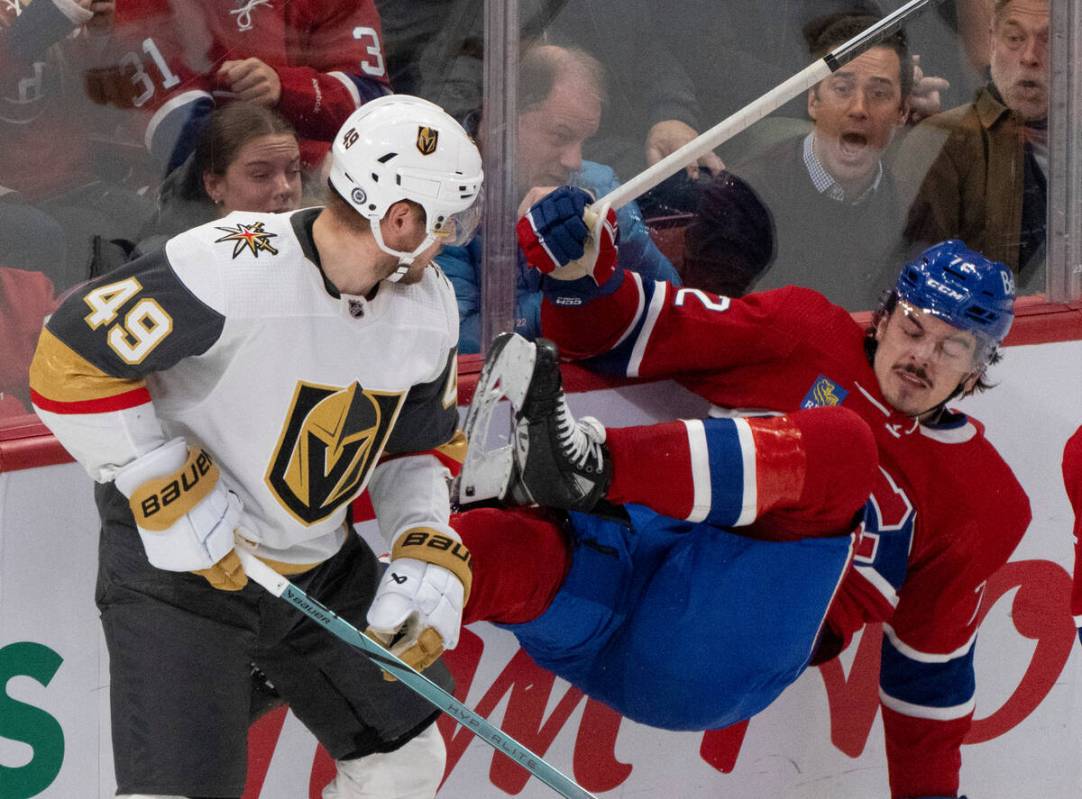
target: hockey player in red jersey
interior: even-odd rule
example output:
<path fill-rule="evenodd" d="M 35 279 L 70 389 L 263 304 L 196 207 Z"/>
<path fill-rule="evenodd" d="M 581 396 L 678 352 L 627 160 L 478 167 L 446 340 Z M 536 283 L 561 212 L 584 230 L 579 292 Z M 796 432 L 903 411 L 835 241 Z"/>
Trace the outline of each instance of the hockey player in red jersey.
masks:
<path fill-rule="evenodd" d="M 396 650 L 445 686 L 450 678 L 437 657 L 456 644 L 469 571 L 414 544 L 413 533 L 451 542 L 446 472 L 460 446 L 455 403 L 457 308 L 449 281 L 430 262 L 444 240 L 472 236 L 473 206 L 482 182 L 480 153 L 462 128 L 439 107 L 418 98 L 388 95 L 356 111 L 334 140 L 327 206 L 280 214 L 237 211 L 174 237 L 160 248 L 76 289 L 48 320 L 31 366 L 31 398 L 38 415 L 97 483 L 95 494 L 102 522 L 97 596 L 110 657 L 111 729 L 118 795 L 140 797 L 240 797 L 245 789 L 251 663 L 255 663 L 336 761 L 337 773 L 323 799 L 432 799 L 443 776 L 445 754 L 432 706 L 399 684 L 386 682 L 377 668 L 248 582 L 233 545 L 239 534 L 259 557 L 358 624 L 366 622 L 389 637 L 410 621 Z M 367 487 L 392 551 L 395 580 L 381 579 L 374 554 L 350 532 L 348 504 Z"/>
<path fill-rule="evenodd" d="M 332 138 L 346 117 L 365 102 L 389 93 L 378 12 L 372 0 L 292 0 L 288 2 L 248 0 L 231 5 L 204 0 L 180 3 L 163 0 L 139 0 L 118 5 L 109 66 L 97 72 L 90 81 L 99 101 L 142 109 L 141 124 L 145 145 L 158 162 L 171 168 L 180 164 L 193 147 L 201 120 L 215 104 L 241 99 L 273 107 L 294 126 L 300 139 L 304 168 L 316 167 L 329 148 Z"/>
<path fill-rule="evenodd" d="M 1082 426 L 1070 438 L 1065 446 L 1062 459 L 1062 470 L 1065 488 L 1075 514 L 1074 534 L 1075 546 L 1075 559 L 1071 605 L 1071 612 L 1079 631 L 1080 642 L 1082 639 Z"/>
<path fill-rule="evenodd" d="M 954 797 L 959 790 L 960 746 L 973 718 L 975 682 L 973 658 L 980 604 L 987 580 L 1009 558 L 1031 519 L 1028 500 L 1014 475 L 986 438 L 979 422 L 948 407 L 950 400 L 986 386 L 984 376 L 1013 320 L 1014 283 L 1009 270 L 954 241 L 939 243 L 902 268 L 897 282 L 865 331 L 847 313 L 810 289 L 790 287 L 734 299 L 658 282 L 648 283 L 618 269 L 613 258 L 617 238 L 611 213 L 599 215 L 591 237 L 581 211 L 590 198 L 567 186 L 539 201 L 519 223 L 520 242 L 534 266 L 545 272 L 542 329 L 569 356 L 607 373 L 634 378 L 673 379 L 713 403 L 719 415 L 771 412 L 791 413 L 804 408 L 839 406 L 853 410 L 871 426 L 880 459 L 854 563 L 830 609 L 813 662 L 834 658 L 865 622 L 884 622 L 880 691 L 892 796 L 897 797 Z M 695 519 L 708 492 L 700 447 L 686 434 L 667 470 L 654 470 L 636 488 L 670 495 L 668 514 Z"/>

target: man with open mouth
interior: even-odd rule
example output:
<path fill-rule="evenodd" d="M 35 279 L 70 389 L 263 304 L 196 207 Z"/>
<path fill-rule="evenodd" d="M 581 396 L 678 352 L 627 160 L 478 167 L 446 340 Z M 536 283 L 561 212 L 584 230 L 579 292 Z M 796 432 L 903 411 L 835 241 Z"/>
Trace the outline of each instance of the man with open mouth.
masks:
<path fill-rule="evenodd" d="M 972 102 L 929 118 L 915 128 L 901 146 L 896 164 L 898 180 L 907 197 L 914 196 L 905 235 L 918 246 L 956 236 L 993 259 L 1007 263 L 1014 270 L 1021 292 L 1043 290 L 1046 231 L 1047 126 L 1049 66 L 1049 5 L 1047 0 L 996 0 L 989 35 L 989 80 Z"/>
<path fill-rule="evenodd" d="M 686 277 L 687 284 L 729 295 L 793 284 L 813 287 L 849 310 L 872 309 L 899 262 L 903 245 L 904 206 L 899 202 L 892 176 L 882 163 L 884 152 L 907 117 L 914 72 L 904 32 L 897 33 L 850 62 L 807 91 L 807 110 L 812 130 L 794 120 L 772 119 L 762 128 L 753 128 L 763 136 L 792 122 L 801 129 L 721 174 L 703 195 L 698 217 L 687 230 Z M 821 57 L 875 22 L 875 17 L 858 14 L 837 14 L 814 21 L 805 30 L 812 56 Z"/>

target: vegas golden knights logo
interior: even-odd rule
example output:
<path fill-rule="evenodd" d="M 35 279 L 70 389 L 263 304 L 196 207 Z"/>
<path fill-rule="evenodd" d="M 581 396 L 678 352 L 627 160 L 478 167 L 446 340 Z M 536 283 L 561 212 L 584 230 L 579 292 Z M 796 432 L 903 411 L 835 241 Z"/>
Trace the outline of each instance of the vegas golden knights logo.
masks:
<path fill-rule="evenodd" d="M 386 443 L 406 394 L 364 390 L 357 382 L 345 388 L 312 384 L 299 381 L 265 480 L 272 492 L 294 517 L 307 526 L 316 523 L 356 496 L 364 486 Z"/>
<path fill-rule="evenodd" d="M 418 128 L 418 132 L 416 142 L 417 149 L 424 155 L 431 155 L 436 151 L 438 139 L 438 131 L 432 128 L 423 126 Z"/>

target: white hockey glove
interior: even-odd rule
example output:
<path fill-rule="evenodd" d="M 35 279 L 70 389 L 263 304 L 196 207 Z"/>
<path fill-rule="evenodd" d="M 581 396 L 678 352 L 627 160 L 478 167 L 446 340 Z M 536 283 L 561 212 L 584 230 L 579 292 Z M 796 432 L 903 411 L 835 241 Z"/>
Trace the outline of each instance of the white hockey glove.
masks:
<path fill-rule="evenodd" d="M 452 649 L 457 645 L 464 606 L 468 599 L 472 578 L 469 552 L 456 533 L 428 528 L 412 528 L 399 535 L 392 549 L 391 560 L 383 576 L 368 614 L 368 634 L 389 648 L 391 652 L 417 670 L 423 670 L 433 663 L 445 649 Z"/>
<path fill-rule="evenodd" d="M 219 469 L 203 448 L 189 450 L 184 438 L 176 438 L 122 468 L 114 479 L 117 489 L 128 498 L 148 560 L 155 567 L 169 571 L 192 571 L 206 578 L 211 585 L 222 590 L 240 590 L 247 584 L 247 577 L 234 550 L 234 531 L 239 523 L 242 507 L 239 498 L 219 482 Z"/>

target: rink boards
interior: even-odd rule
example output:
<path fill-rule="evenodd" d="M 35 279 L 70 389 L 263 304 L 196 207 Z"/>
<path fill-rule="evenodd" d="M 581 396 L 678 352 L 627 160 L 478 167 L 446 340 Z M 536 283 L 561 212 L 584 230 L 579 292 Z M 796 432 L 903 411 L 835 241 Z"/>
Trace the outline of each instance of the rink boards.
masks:
<path fill-rule="evenodd" d="M 810 670 L 768 710 L 738 728 L 704 734 L 659 733 L 627 721 L 531 664 L 507 633 L 483 624 L 467 630 L 449 661 L 458 680 L 458 695 L 592 791 L 607 797 L 837 799 L 888 796 L 877 690 L 879 629 L 868 629 L 839 660 Z M 1077 643 L 1068 607 L 1072 562 L 1071 515 L 1059 474 L 1059 457 L 1066 439 L 1082 421 L 1082 341 L 1009 347 L 1006 360 L 992 375 L 998 387 L 959 405 L 980 419 L 1029 494 L 1035 520 L 1011 561 L 990 583 L 976 651 L 977 712 L 963 757 L 962 787 L 971 797 L 1062 798 L 1082 796 L 1082 714 Z M 112 796 L 107 658 L 93 601 L 97 527 L 89 480 L 77 465 L 65 464 L 0 472 L 0 783 L 2 799 L 37 796 L 53 799 L 91 799 Z M 316 798 L 332 771 L 330 760 L 293 716 L 281 711 L 265 717 L 251 730 L 249 787 L 244 799 Z M 470 799 L 513 795 L 537 799 L 555 794 L 479 741 L 445 723 L 441 725 L 449 746 L 449 773 L 440 797 Z M 573 409 L 614 425 L 703 413 L 703 403 L 669 382 L 603 389 L 588 381 L 572 398 Z M 368 523 L 360 532 L 367 538 L 378 535 Z"/>

